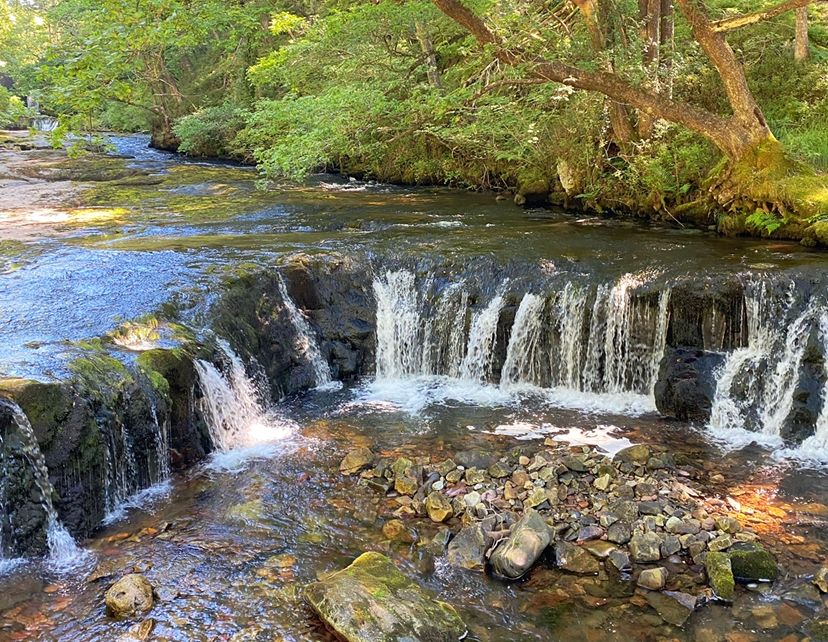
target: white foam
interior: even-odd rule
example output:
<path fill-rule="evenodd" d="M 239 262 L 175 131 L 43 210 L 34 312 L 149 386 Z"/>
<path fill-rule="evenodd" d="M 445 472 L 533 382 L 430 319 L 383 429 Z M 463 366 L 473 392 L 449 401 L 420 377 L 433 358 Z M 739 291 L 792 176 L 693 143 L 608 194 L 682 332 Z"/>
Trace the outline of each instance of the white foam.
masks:
<path fill-rule="evenodd" d="M 109 525 L 123 519 L 130 510 L 137 509 L 145 510 L 150 508 L 160 500 L 165 499 L 170 495 L 173 486 L 168 478 L 159 483 L 139 491 L 116 505 L 113 510 L 109 511 L 101 522 L 105 525 Z"/>

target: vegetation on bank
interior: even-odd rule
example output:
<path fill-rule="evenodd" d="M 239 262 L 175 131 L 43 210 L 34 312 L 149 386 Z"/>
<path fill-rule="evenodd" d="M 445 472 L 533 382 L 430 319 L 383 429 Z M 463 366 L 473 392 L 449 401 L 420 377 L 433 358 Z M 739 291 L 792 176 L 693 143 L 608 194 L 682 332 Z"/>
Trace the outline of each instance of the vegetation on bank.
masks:
<path fill-rule="evenodd" d="M 717 225 L 722 232 L 764 234 L 828 243 L 828 73 L 828 4 L 822 0 L 649 0 L 564 0 L 546 4 L 453 0 L 286 2 L 205 1 L 194 5 L 180 1 L 58 0 L 42 7 L 6 0 L 6 8 L 40 36 L 23 39 L 19 27 L 0 32 L 0 56 L 15 92 L 38 95 L 43 109 L 61 117 L 60 132 L 83 129 L 151 130 L 156 145 L 196 155 L 233 157 L 256 162 L 266 176 L 297 178 L 325 168 L 390 182 L 447 184 L 518 191 L 519 202 L 548 202 L 655 217 L 688 225 Z"/>

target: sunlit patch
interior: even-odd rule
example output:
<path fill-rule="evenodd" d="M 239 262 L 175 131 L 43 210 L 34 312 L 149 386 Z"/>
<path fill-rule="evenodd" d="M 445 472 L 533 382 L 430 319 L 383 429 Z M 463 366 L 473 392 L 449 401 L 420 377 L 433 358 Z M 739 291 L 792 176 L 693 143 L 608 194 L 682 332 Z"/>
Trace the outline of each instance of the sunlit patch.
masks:
<path fill-rule="evenodd" d="M 538 424 L 522 421 L 516 421 L 506 424 L 500 424 L 492 430 L 483 431 L 492 434 L 511 437 L 520 440 L 535 440 L 549 438 L 555 441 L 572 445 L 583 445 L 592 446 L 611 457 L 633 444 L 630 440 L 624 437 L 618 437 L 612 434 L 620 429 L 613 425 L 600 425 L 591 430 L 575 427 L 563 428 L 547 423 Z"/>
<path fill-rule="evenodd" d="M 155 319 L 151 319 L 145 323 L 129 322 L 123 324 L 112 333 L 112 339 L 115 344 L 128 350 L 135 351 L 146 351 L 159 347 L 160 343 L 161 335 L 159 331 L 159 322 Z"/>

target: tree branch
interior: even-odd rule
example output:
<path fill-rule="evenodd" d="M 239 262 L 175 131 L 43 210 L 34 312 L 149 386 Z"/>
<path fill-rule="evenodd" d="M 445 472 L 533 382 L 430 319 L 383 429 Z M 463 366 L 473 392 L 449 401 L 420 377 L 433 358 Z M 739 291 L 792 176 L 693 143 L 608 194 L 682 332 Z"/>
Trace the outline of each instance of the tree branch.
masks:
<path fill-rule="evenodd" d="M 786 0 L 786 1 L 769 8 L 748 14 L 742 15 L 711 22 L 711 28 L 718 33 L 727 32 L 762 22 L 796 9 L 808 6 L 814 2 L 814 0 Z"/>

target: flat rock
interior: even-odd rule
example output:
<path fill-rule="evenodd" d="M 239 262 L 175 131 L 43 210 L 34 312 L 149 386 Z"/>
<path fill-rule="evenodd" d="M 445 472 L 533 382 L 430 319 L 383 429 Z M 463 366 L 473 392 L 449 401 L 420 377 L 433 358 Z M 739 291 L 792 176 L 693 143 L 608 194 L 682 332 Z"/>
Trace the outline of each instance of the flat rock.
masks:
<path fill-rule="evenodd" d="M 375 552 L 369 552 L 361 555 L 348 567 L 308 586 L 305 592 L 308 602 L 320 618 L 337 636 L 348 642 L 389 642 L 401 640 L 441 642 L 455 642 L 466 633 L 466 627 L 453 607 L 434 599 L 417 584 L 404 575 L 386 556 Z"/>
<path fill-rule="evenodd" d="M 656 610 L 665 622 L 678 626 L 682 626 L 688 619 L 695 609 L 697 601 L 696 597 L 686 593 L 671 591 L 657 592 L 659 591 L 652 591 L 646 593 L 645 597 L 650 605 Z"/>
<path fill-rule="evenodd" d="M 342 473 L 347 475 L 354 474 L 362 470 L 371 466 L 374 460 L 374 455 L 372 451 L 365 447 L 359 447 L 353 449 L 348 452 L 341 462 L 339 468 Z"/>
<path fill-rule="evenodd" d="M 557 566 L 564 570 L 572 573 L 593 575 L 598 573 L 600 569 L 598 560 L 581 547 L 571 543 L 563 541 L 560 541 L 555 544 L 555 553 Z"/>
<path fill-rule="evenodd" d="M 656 533 L 651 533 L 637 534 L 632 537 L 629 544 L 630 553 L 633 561 L 641 563 L 654 562 L 661 560 L 661 539 Z"/>
<path fill-rule="evenodd" d="M 508 538 L 499 544 L 491 556 L 490 563 L 494 572 L 499 576 L 510 579 L 517 579 L 525 574 L 542 554 L 549 544 L 551 539 L 549 528 L 541 515 L 533 511 L 523 515 L 513 528 Z"/>
<path fill-rule="evenodd" d="M 450 565 L 468 569 L 484 569 L 484 556 L 486 548 L 486 537 L 480 524 L 473 524 L 462 529 L 448 544 L 447 557 Z"/>
<path fill-rule="evenodd" d="M 430 519 L 435 522 L 440 523 L 452 516 L 453 512 L 451 503 L 443 494 L 438 491 L 432 491 L 426 499 L 425 506 L 427 513 Z"/>
<path fill-rule="evenodd" d="M 638 444 L 623 449 L 617 453 L 614 458 L 615 462 L 625 463 L 646 464 L 652 454 L 649 447 L 642 444 Z"/>

